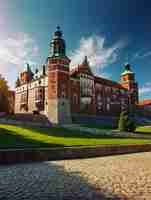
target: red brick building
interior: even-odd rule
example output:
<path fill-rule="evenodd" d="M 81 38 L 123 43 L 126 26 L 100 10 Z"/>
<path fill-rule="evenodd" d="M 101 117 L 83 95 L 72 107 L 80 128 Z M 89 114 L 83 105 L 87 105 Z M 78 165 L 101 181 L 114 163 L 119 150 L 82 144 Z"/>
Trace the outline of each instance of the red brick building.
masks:
<path fill-rule="evenodd" d="M 135 80 L 135 75 L 132 71 L 129 64 L 125 65 L 124 71 L 121 75 L 120 82 L 116 82 L 94 75 L 88 62 L 88 58 L 85 56 L 82 63 L 75 67 L 74 69 L 70 70 L 70 59 L 66 55 L 66 46 L 59 27 L 58 26 L 51 41 L 49 55 L 47 59 L 47 64 L 42 66 L 41 70 L 36 70 L 35 74 L 31 70 L 29 65 L 27 65 L 27 69 L 22 72 L 17 80 L 16 84 L 15 107 L 15 113 L 31 113 L 35 110 L 46 115 L 51 122 L 56 123 L 71 123 L 73 114 L 103 115 L 118 115 L 122 110 L 127 109 L 131 106 L 135 106 L 138 102 L 138 86 Z"/>

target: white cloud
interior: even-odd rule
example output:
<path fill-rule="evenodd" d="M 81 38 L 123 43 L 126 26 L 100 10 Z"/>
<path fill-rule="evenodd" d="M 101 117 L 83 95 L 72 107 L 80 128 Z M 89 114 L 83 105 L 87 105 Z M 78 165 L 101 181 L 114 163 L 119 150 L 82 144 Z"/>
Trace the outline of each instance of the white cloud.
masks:
<path fill-rule="evenodd" d="M 11 37 L 4 40 L 0 41 L 0 73 L 4 73 L 5 74 L 9 73 L 13 65 L 16 71 L 19 71 L 24 68 L 23 67 L 26 62 L 33 63 L 34 58 L 38 55 L 38 47 L 36 43 L 28 34 L 24 33 L 17 33 L 15 37 Z"/>
<path fill-rule="evenodd" d="M 144 53 L 142 57 L 146 57 L 151 56 L 151 51 L 147 51 L 149 52 Z"/>
<path fill-rule="evenodd" d="M 101 75 L 101 77 L 107 79 L 111 79 L 111 74 L 106 72 L 102 72 L 98 75 Z"/>
<path fill-rule="evenodd" d="M 140 96 L 141 96 L 151 93 L 151 82 L 148 82 L 144 84 L 144 87 L 143 85 L 140 89 L 139 87 L 139 92 Z"/>
<path fill-rule="evenodd" d="M 132 56 L 132 60 L 141 59 L 145 58 L 149 56 L 151 56 L 151 51 L 146 51 L 148 52 L 143 53 L 140 51 L 141 52 L 137 52 Z"/>
<path fill-rule="evenodd" d="M 71 68 L 75 67 L 83 61 L 84 57 L 84 56 L 88 56 L 88 59 L 91 67 L 94 73 L 98 74 L 101 71 L 107 66 L 117 61 L 119 54 L 121 49 L 125 47 L 126 43 L 127 42 L 119 41 L 110 47 L 105 47 L 105 38 L 100 36 L 94 35 L 87 38 L 83 37 L 82 37 L 80 41 L 80 45 L 78 49 L 74 50 L 71 54 L 70 59 L 71 57 Z M 103 71 L 101 74 L 104 73 Z"/>

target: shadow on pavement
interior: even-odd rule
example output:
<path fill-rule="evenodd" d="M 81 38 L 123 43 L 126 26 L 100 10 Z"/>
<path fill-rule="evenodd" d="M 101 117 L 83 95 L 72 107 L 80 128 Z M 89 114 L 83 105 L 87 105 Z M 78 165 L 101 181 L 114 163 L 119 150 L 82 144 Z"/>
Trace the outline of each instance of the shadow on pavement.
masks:
<path fill-rule="evenodd" d="M 32 200 L 87 200 L 121 200 L 121 198 L 113 194 L 113 198 L 108 196 L 105 191 L 101 193 L 101 188 L 98 189 L 89 183 L 88 183 L 87 179 L 81 176 L 80 172 L 75 171 L 69 172 L 61 165 L 57 162 L 42 162 L 38 162 L 40 163 L 35 163 L 21 164 L 0 166 L 0 200 L 19 200 L 23 199 Z"/>

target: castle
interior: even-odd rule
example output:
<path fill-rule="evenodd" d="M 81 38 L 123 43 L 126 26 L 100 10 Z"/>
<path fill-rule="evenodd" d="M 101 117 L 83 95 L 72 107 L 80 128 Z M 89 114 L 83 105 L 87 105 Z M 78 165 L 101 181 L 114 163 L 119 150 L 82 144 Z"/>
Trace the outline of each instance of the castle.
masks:
<path fill-rule="evenodd" d="M 130 65 L 126 64 L 120 78 L 120 82 L 116 82 L 94 75 L 89 64 L 87 57 L 85 56 L 82 63 L 75 67 L 71 71 L 69 67 L 70 63 L 70 59 L 66 55 L 66 45 L 62 35 L 62 32 L 58 26 L 50 43 L 50 47 L 49 54 L 47 58 L 47 63 L 41 67 L 41 70 L 37 70 L 33 73 L 28 63 L 27 68 L 21 73 L 16 82 L 15 103 L 15 113 L 32 113 L 34 112 L 46 115 L 50 122 L 58 124 L 59 123 L 72 123 L 72 114 L 83 114 L 99 116 L 100 115 L 118 115 L 123 110 L 127 109 L 131 106 L 135 106 L 138 102 L 138 85 L 135 79 L 135 75 L 131 69 Z"/>

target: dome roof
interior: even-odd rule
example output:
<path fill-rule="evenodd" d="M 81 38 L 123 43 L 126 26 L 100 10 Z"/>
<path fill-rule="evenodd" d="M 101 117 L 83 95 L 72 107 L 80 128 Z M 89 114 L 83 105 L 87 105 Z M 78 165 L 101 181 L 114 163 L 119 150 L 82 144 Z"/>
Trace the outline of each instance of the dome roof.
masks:
<path fill-rule="evenodd" d="M 120 75 L 133 74 L 134 74 L 132 70 L 131 71 L 131 67 L 129 63 L 128 63 L 126 64 L 125 64 L 124 68 L 124 72 Z"/>

